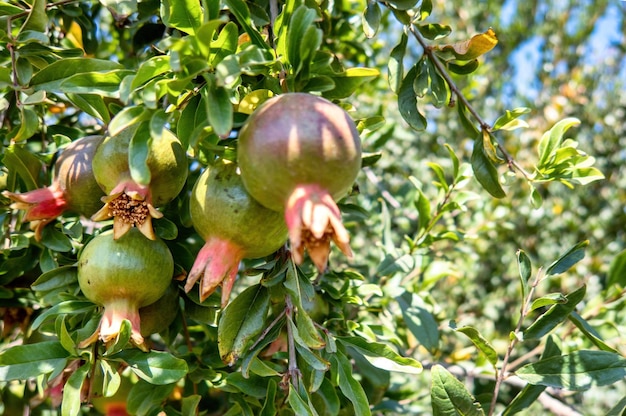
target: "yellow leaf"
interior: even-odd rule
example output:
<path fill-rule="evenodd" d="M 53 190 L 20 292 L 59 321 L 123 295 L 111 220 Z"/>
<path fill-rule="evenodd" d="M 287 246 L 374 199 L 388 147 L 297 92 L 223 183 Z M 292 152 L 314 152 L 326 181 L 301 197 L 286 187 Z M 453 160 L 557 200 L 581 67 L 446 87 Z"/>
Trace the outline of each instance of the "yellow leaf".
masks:
<path fill-rule="evenodd" d="M 498 41 L 494 30 L 490 28 L 487 32 L 475 35 L 469 40 L 449 45 L 440 46 L 439 50 L 447 50 L 453 53 L 457 59 L 464 60 L 472 60 L 488 52 L 495 47 Z"/>

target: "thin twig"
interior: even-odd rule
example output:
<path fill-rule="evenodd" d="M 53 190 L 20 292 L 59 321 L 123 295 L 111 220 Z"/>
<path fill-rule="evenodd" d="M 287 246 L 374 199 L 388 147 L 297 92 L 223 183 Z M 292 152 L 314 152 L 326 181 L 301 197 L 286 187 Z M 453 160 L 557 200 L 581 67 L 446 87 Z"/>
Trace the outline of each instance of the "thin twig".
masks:
<path fill-rule="evenodd" d="M 412 24 L 409 29 L 415 38 L 422 47 L 424 51 L 439 73 L 444 79 L 448 85 L 451 91 L 464 106 L 479 124 L 481 131 L 491 134 L 491 125 L 484 120 L 457 86 L 444 65 L 436 55 L 433 48 L 426 41 L 419 31 Z M 526 180 L 530 181 L 532 177 L 508 152 L 497 140 L 495 144 L 497 148 L 505 158 L 506 162 L 510 169 L 519 171 L 524 176 Z"/>

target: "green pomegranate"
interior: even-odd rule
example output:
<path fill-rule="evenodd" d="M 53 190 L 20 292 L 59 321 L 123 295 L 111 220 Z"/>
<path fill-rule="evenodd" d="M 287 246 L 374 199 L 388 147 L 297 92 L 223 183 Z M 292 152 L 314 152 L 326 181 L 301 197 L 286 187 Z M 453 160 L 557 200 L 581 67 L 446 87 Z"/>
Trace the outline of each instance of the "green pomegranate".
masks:
<path fill-rule="evenodd" d="M 123 320 L 130 321 L 132 329 L 131 341 L 136 345 L 142 347 L 144 342 L 141 330 L 139 308 L 152 304 L 164 295 L 172 279 L 174 264 L 172 256 L 166 244 L 161 239 L 149 240 L 137 228 L 132 228 L 116 240 L 111 230 L 102 233 L 93 238 L 82 250 L 78 263 L 78 281 L 83 294 L 92 301 L 104 307 L 104 311 L 97 336 L 106 343 L 115 339 L 119 333 Z"/>
<path fill-rule="evenodd" d="M 171 131 L 164 129 L 160 138 L 151 138 L 146 163 L 150 172 L 150 181 L 147 185 L 135 182 L 131 175 L 129 161 L 129 147 L 136 130 L 128 128 L 116 135 L 107 137 L 97 149 L 93 162 L 93 169 L 96 180 L 107 196 L 104 200 L 105 206 L 91 218 L 97 221 L 114 217 L 114 238 L 118 238 L 134 226 L 138 228 L 150 239 L 156 239 L 152 226 L 152 218 L 159 218 L 163 215 L 155 208 L 168 203 L 178 195 L 184 186 L 187 177 L 188 165 L 185 152 L 180 141 Z"/>
<path fill-rule="evenodd" d="M 194 227 L 206 242 L 200 251 L 187 278 L 185 291 L 189 293 L 196 281 L 200 280 L 200 298 L 203 302 L 218 286 L 222 284 L 222 307 L 227 304 L 237 274 L 240 261 L 245 258 L 259 258 L 272 254 L 284 244 L 287 238 L 287 229 L 281 214 L 263 207 L 249 195 L 242 183 L 236 164 L 220 160 L 205 170 L 194 185 L 190 202 L 190 213 Z"/>
<path fill-rule="evenodd" d="M 361 143 L 355 124 L 345 110 L 324 98 L 304 93 L 287 93 L 271 98 L 264 102 L 251 114 L 239 134 L 237 155 L 243 182 L 249 193 L 264 206 L 284 214 L 289 231 L 292 254 L 296 263 L 301 263 L 305 247 L 320 273 L 326 269 L 332 239 L 347 256 L 353 256 L 349 244 L 349 236 L 341 221 L 341 215 L 335 201 L 347 195 L 353 185 L 361 166 Z"/>
<path fill-rule="evenodd" d="M 92 161 L 97 148 L 105 137 L 95 135 L 84 137 L 74 141 L 62 150 L 55 164 L 54 173 L 54 178 L 50 186 L 23 193 L 16 193 L 4 191 L 3 195 L 13 201 L 12 208 L 26 210 L 24 221 L 30 222 L 35 232 L 36 239 L 40 240 L 43 227 L 65 212 L 69 211 L 88 217 L 95 213 L 102 205 L 100 198 L 105 196 L 95 180 L 92 168 Z"/>

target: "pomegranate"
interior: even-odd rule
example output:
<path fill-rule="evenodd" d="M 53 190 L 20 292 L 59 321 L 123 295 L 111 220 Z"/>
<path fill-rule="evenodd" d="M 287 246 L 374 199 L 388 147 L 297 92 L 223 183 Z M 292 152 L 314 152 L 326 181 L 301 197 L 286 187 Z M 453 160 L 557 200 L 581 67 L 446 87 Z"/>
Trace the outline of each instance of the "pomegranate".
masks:
<path fill-rule="evenodd" d="M 98 331 L 80 346 L 88 345 L 98 337 L 106 343 L 115 339 L 119 333 L 123 319 L 131 322 L 131 343 L 145 349 L 141 332 L 139 308 L 152 304 L 164 295 L 172 279 L 174 263 L 172 256 L 166 244 L 161 239 L 149 240 L 137 228 L 132 228 L 116 240 L 111 230 L 102 233 L 93 238 L 83 249 L 79 257 L 78 266 L 78 281 L 83 294 L 90 300 L 105 307 Z"/>
<path fill-rule="evenodd" d="M 150 239 L 156 239 L 152 226 L 152 218 L 159 218 L 163 215 L 156 208 L 169 202 L 179 194 L 186 181 L 188 168 L 185 151 L 177 137 L 168 130 L 164 130 L 160 139 L 151 139 L 146 162 L 152 178 L 148 184 L 137 183 L 131 176 L 128 149 L 135 130 L 128 128 L 114 136 L 107 137 L 97 149 L 93 162 L 93 169 L 96 180 L 107 195 L 103 200 L 105 206 L 91 217 L 95 222 L 114 217 L 114 237 L 117 239 L 134 226 Z"/>
<path fill-rule="evenodd" d="M 14 193 L 5 191 L 1 194 L 13 201 L 11 208 L 27 210 L 23 221 L 31 222 L 31 226 L 35 231 L 35 239 L 40 240 L 43 229 L 46 225 L 65 212 L 70 211 L 88 217 L 97 211 L 101 205 L 100 199 L 104 194 L 96 182 L 92 169 L 92 161 L 98 145 L 103 141 L 103 136 L 94 135 L 81 138 L 71 143 L 61 151 L 54 168 L 54 178 L 50 186 L 23 193 Z"/>
<path fill-rule="evenodd" d="M 335 201 L 345 196 L 351 189 L 361 166 L 361 143 L 355 124 L 346 111 L 326 99 L 305 93 L 287 93 L 269 99 L 260 105 L 251 115 L 240 132 L 238 142 L 238 160 L 244 185 L 251 195 L 264 206 L 284 214 L 289 233 L 292 255 L 297 264 L 302 263 L 305 247 L 320 273 L 326 269 L 330 250 L 330 240 L 334 241 L 345 255 L 352 257 L 348 233 L 342 223 L 340 211 Z"/>
<path fill-rule="evenodd" d="M 281 214 L 263 207 L 251 197 L 243 186 L 236 164 L 221 160 L 205 170 L 195 183 L 190 201 L 190 214 L 195 229 L 206 242 L 200 251 L 187 278 L 185 291 L 189 293 L 196 281 L 200 280 L 200 298 L 202 302 L 222 284 L 221 305 L 226 307 L 237 274 L 240 261 L 244 258 L 259 258 L 267 256 L 279 249 L 287 240 L 287 229 Z"/>

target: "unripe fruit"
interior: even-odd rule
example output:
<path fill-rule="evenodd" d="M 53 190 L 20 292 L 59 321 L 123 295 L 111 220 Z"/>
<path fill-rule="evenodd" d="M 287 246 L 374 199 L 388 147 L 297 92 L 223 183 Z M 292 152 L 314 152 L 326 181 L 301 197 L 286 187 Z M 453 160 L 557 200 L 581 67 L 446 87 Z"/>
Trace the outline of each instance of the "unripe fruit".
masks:
<path fill-rule="evenodd" d="M 273 210 L 284 213 L 289 232 L 292 253 L 296 262 L 301 263 L 305 246 L 320 272 L 326 270 L 331 238 L 347 256 L 351 256 L 348 234 L 341 222 L 341 214 L 334 200 L 344 197 L 351 189 L 361 166 L 361 147 L 359 135 L 354 122 L 342 108 L 323 98 L 303 93 L 288 93 L 271 98 L 260 105 L 248 119 L 239 134 L 237 155 L 243 181 L 250 194 L 263 205 Z"/>
<path fill-rule="evenodd" d="M 80 255 L 78 263 L 78 279 L 81 290 L 88 299 L 105 307 L 98 334 L 100 339 L 107 343 L 114 340 L 119 333 L 123 320 L 129 320 L 132 328 L 131 341 L 138 346 L 143 347 L 143 338 L 141 334 L 139 308 L 152 304 L 162 297 L 171 282 L 174 265 L 173 258 L 166 244 L 161 239 L 151 240 L 142 235 L 139 230 L 133 228 L 118 239 L 114 239 L 113 231 L 107 231 L 94 237 L 84 248 Z"/>
<path fill-rule="evenodd" d="M 234 163 L 220 160 L 205 170 L 194 185 L 190 202 L 190 213 L 194 227 L 206 243 L 200 251 L 187 279 L 185 289 L 188 293 L 196 282 L 200 279 L 200 300 L 205 300 L 221 283 L 222 287 L 222 306 L 226 305 L 237 274 L 239 263 L 244 258 L 261 258 L 278 250 L 287 240 L 287 230 L 282 215 L 262 206 L 251 197 L 243 186 L 237 167 Z"/>
<path fill-rule="evenodd" d="M 129 160 L 129 147 L 135 131 L 131 129 L 126 129 L 116 135 L 107 137 L 97 149 L 93 162 L 94 175 L 99 185 L 106 192 L 105 206 L 92 217 L 96 221 L 114 217 L 114 234 L 117 239 L 135 225 L 150 239 L 156 238 L 152 226 L 151 218 L 159 218 L 163 215 L 155 208 L 168 203 L 178 195 L 184 186 L 187 177 L 188 167 L 185 151 L 177 137 L 169 130 L 163 130 L 160 138 L 151 140 L 147 152 L 146 164 L 150 172 L 150 183 L 140 184 L 134 181 L 131 175 Z"/>

